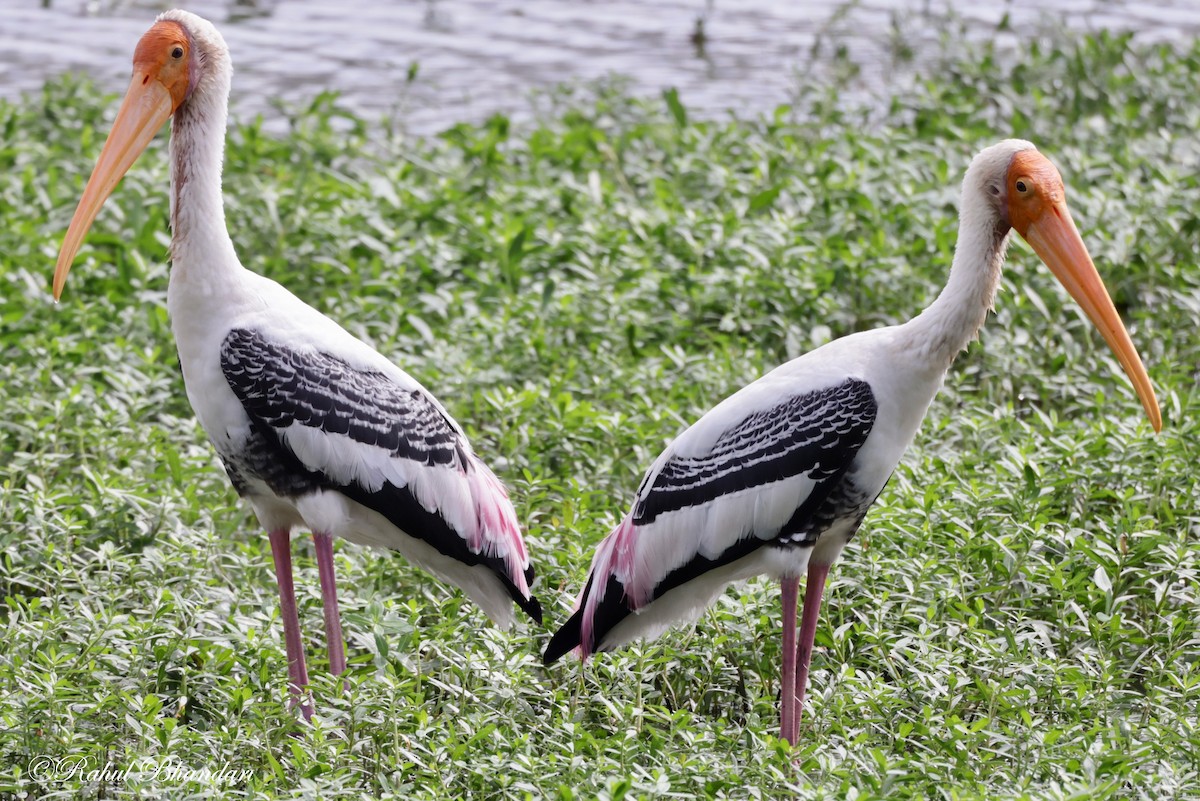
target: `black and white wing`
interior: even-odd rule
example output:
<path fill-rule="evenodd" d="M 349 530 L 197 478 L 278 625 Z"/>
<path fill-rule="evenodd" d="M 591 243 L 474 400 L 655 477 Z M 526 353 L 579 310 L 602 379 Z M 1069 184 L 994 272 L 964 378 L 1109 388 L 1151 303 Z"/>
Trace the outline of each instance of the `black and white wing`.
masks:
<path fill-rule="evenodd" d="M 599 546 L 577 612 L 552 641 L 545 657 L 548 663 L 579 645 L 583 656 L 618 643 L 604 641 L 607 634 L 633 612 L 644 611 L 667 593 L 699 579 L 721 575 L 720 570 L 767 546 L 779 549 L 811 548 L 839 515 L 864 513 L 878 487 L 866 499 L 845 497 L 845 476 L 874 426 L 877 409 L 874 393 L 864 380 L 850 378 L 819 388 L 787 395 L 773 381 L 752 385 L 718 406 L 677 439 L 650 469 L 637 493 L 631 513 Z M 682 604 L 663 609 L 666 619 L 691 614 L 697 604 Z M 712 599 L 707 588 L 702 594 L 704 606 Z M 714 584 L 718 591 L 729 579 Z"/>
<path fill-rule="evenodd" d="M 399 533 L 425 543 L 442 556 L 467 566 L 484 566 L 492 572 L 520 607 L 540 622 L 540 607 L 528 588 L 534 577 L 512 505 L 501 483 L 472 452 L 462 430 L 428 392 L 402 372 L 351 365 L 347 360 L 313 347 L 298 347 L 274 341 L 257 329 L 234 328 L 221 344 L 220 363 L 226 380 L 250 419 L 251 435 L 236 453 L 222 453 L 231 478 L 241 494 L 269 493 L 292 501 L 322 490 L 334 490 L 384 517 Z M 445 578 L 447 572 L 426 564 Z"/>

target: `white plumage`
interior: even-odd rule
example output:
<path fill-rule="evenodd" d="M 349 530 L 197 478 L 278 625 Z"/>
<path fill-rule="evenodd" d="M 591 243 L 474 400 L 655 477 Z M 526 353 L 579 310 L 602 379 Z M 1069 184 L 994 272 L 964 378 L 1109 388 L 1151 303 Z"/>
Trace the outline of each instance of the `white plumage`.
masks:
<path fill-rule="evenodd" d="M 512 624 L 514 602 L 540 622 L 540 607 L 528 588 L 533 575 L 513 508 L 501 483 L 473 453 L 461 427 L 423 386 L 384 357 L 271 280 L 243 269 L 225 226 L 220 177 L 232 68 L 226 43 L 211 23 L 185 11 L 165 12 L 137 45 L 131 86 L 65 239 L 55 276 L 55 297 L 61 293 L 71 261 L 106 197 L 168 117 L 172 118 L 171 157 L 172 266 L 167 301 L 188 397 L 237 488 L 270 534 L 278 574 L 293 690 L 307 683 L 290 575 L 289 531 L 302 526 L 315 532 L 332 671 L 344 668 L 329 535 L 391 549 L 464 590 L 497 624 Z"/>
<path fill-rule="evenodd" d="M 968 169 L 962 189 L 959 239 L 948 283 L 936 301 L 906 324 L 848 335 L 783 365 L 721 402 L 677 438 L 650 467 L 624 520 L 598 547 L 574 615 L 553 638 L 544 656 L 548 664 L 573 648 L 584 658 L 638 638 L 655 636 L 673 623 L 695 619 L 730 582 L 765 574 L 782 581 L 784 589 L 784 662 L 782 734 L 795 743 L 820 599 L 827 571 L 856 531 L 914 437 L 956 354 L 975 337 L 992 305 L 1010 232 L 1017 229 L 1096 323 L 1130 376 L 1156 429 L 1162 425 L 1151 384 L 1066 209 L 1062 181 L 1054 167 L 1027 142 L 1008 139 L 981 152 Z M 808 573 L 800 642 L 794 645 L 796 595 L 800 575 Z"/>

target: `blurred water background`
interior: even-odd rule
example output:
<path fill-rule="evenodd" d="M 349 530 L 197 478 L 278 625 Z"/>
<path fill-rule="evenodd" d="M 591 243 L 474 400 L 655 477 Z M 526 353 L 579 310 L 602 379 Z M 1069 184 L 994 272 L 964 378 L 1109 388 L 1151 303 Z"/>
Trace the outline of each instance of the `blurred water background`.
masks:
<path fill-rule="evenodd" d="M 916 68 L 962 41 L 991 40 L 1000 57 L 1020 58 L 1021 50 L 1040 38 L 1126 30 L 1142 41 L 1181 40 L 1200 36 L 1200 0 L 759 0 L 394 0 L 196 0 L 184 6 L 217 23 L 232 48 L 235 70 L 233 111 L 242 120 L 262 113 L 269 128 L 280 125 L 288 104 L 303 103 L 324 90 L 337 90 L 350 110 L 369 116 L 390 115 L 412 132 L 431 133 L 461 121 L 477 121 L 499 111 L 519 119 L 532 112 L 538 91 L 569 81 L 592 81 L 616 74 L 628 77 L 633 93 L 654 94 L 674 86 L 690 113 L 701 116 L 751 115 L 790 101 L 806 84 L 836 71 L 848 94 L 885 97 Z M 158 13 L 172 4 L 153 0 L 0 0 L 0 97 L 12 99 L 37 90 L 48 77 L 68 71 L 87 73 L 106 91 L 121 93 L 127 84 L 133 46 Z"/>

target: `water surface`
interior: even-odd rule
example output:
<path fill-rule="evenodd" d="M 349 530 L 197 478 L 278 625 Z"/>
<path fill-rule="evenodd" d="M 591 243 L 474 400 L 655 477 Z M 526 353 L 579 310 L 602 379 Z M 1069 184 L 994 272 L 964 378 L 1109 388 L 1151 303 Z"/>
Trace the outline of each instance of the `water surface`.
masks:
<path fill-rule="evenodd" d="M 883 95 L 948 34 L 995 40 L 1014 55 L 1032 38 L 1066 30 L 1071 35 L 1104 29 L 1131 31 L 1142 41 L 1185 39 L 1200 35 L 1200 3 L 1195 0 L 1014 0 L 986 3 L 969 0 L 791 0 L 521 0 L 515 3 L 480 0 L 197 0 L 186 7 L 217 23 L 231 46 L 235 68 L 233 111 L 241 118 L 263 113 L 270 124 L 281 119 L 277 101 L 301 102 L 324 90 L 339 90 L 349 108 L 368 115 L 395 114 L 414 132 L 430 132 L 497 112 L 519 117 L 529 114 L 531 91 L 569 80 L 593 80 L 617 73 L 630 77 L 633 91 L 651 95 L 673 85 L 692 114 L 754 114 L 788 101 L 802 83 L 834 67 L 839 50 L 862 69 L 852 84 L 856 92 Z M 143 0 L 0 0 L 0 98 L 36 90 L 48 77 L 68 71 L 88 73 L 107 91 L 121 93 L 127 84 L 133 46 L 166 3 Z"/>

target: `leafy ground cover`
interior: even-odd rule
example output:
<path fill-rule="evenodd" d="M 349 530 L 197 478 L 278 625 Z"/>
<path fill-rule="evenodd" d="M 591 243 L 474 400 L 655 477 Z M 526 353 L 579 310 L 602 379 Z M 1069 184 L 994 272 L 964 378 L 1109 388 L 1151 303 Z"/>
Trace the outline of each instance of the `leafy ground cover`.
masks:
<path fill-rule="evenodd" d="M 1200 586 L 1196 471 L 1200 205 L 1200 47 L 1143 47 L 1109 36 L 1031 49 L 1012 67 L 984 48 L 949 56 L 880 108 L 838 102 L 839 83 L 804 88 L 796 104 L 757 121 L 696 121 L 676 97 L 632 99 L 614 86 L 562 92 L 519 128 L 501 117 L 415 142 L 387 125 L 344 116 L 328 96 L 293 114 L 286 136 L 238 125 L 228 139 L 226 193 L 231 230 L 246 265 L 279 280 L 391 356 L 439 395 L 512 491 L 537 563 L 549 625 L 563 621 L 595 545 L 619 518 L 648 462 L 680 429 L 737 387 L 828 338 L 907 319 L 933 297 L 946 275 L 955 240 L 957 182 L 975 150 L 1009 134 L 1034 139 L 1065 175 L 1075 216 L 1160 390 L 1167 427 L 1154 437 L 1108 350 L 1024 244 L 1013 246 L 995 316 L 955 367 L 916 442 L 832 577 L 796 761 L 777 738 L 778 588 L 762 580 L 731 590 L 698 625 L 590 662 L 540 666 L 547 630 L 496 631 L 457 594 L 391 555 L 339 544 L 337 558 L 351 667 L 345 694 L 324 674 L 320 595 L 310 548 L 297 546 L 297 589 L 320 714 L 306 727 L 286 710 L 286 667 L 268 544 L 238 503 L 185 400 L 166 315 L 167 161 L 160 145 L 134 168 L 96 225 L 61 306 L 48 301 L 52 260 L 115 105 L 70 79 L 0 111 L 0 792 L 56 797 L 433 798 L 1193 798 L 1200 794 Z M 239 775 L 207 781 L 180 771 L 224 768 Z"/>

